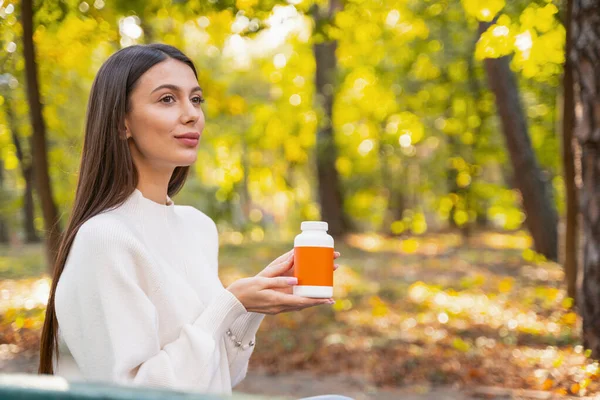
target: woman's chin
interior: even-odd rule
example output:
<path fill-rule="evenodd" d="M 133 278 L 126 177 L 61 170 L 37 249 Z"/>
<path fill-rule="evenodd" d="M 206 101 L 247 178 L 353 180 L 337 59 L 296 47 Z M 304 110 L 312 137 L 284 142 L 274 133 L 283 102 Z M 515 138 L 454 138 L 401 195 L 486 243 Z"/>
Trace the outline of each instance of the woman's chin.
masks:
<path fill-rule="evenodd" d="M 195 159 L 194 161 L 184 162 L 179 163 L 177 166 L 180 167 L 190 167 L 193 163 L 194 165 Z"/>
<path fill-rule="evenodd" d="M 186 167 L 190 166 L 196 162 L 197 158 L 197 154 L 192 154 L 194 155 L 185 156 L 180 158 L 177 163 L 177 166 L 182 167 Z"/>

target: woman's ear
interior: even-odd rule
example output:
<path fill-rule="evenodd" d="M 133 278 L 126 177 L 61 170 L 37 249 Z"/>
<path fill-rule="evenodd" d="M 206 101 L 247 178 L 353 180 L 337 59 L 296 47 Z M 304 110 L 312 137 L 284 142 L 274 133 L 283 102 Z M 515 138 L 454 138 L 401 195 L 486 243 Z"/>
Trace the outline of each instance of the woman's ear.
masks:
<path fill-rule="evenodd" d="M 131 132 L 129 129 L 129 125 L 127 120 L 126 118 L 120 129 L 120 137 L 126 140 L 130 138 L 131 138 Z"/>

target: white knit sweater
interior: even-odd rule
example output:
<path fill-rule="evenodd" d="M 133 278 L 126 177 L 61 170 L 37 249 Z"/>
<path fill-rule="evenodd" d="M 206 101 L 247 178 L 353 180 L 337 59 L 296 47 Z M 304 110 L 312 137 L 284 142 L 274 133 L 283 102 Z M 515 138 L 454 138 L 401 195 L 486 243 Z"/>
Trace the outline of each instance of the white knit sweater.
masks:
<path fill-rule="evenodd" d="M 175 206 L 169 198 L 168 205 L 162 205 L 145 198 L 137 188 L 123 205 L 95 216 L 83 224 L 77 233 L 56 291 L 55 305 L 59 328 L 60 357 L 55 366 L 56 374 L 72 380 L 81 379 L 226 394 L 245 377 L 255 335 L 264 315 L 248 312 L 235 296 L 225 289 L 218 278 L 218 236 L 215 224 L 209 217 L 191 206 Z"/>

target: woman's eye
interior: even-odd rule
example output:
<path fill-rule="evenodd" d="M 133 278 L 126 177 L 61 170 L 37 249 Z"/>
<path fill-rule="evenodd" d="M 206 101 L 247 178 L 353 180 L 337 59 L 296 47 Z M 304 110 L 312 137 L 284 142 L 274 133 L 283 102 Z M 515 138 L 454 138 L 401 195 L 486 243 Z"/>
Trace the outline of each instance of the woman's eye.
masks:
<path fill-rule="evenodd" d="M 172 95 L 168 95 L 164 97 L 160 99 L 160 101 L 167 104 L 171 103 L 175 101 L 175 99 Z"/>
<path fill-rule="evenodd" d="M 192 98 L 192 102 L 196 104 L 200 104 L 205 102 L 203 101 L 205 101 L 203 97 L 199 96 L 196 96 Z"/>

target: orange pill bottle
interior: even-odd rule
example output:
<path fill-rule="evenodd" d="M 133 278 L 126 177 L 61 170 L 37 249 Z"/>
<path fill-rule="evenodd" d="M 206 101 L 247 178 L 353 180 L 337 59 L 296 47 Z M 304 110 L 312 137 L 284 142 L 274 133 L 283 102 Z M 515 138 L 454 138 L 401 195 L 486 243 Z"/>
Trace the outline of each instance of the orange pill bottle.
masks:
<path fill-rule="evenodd" d="M 319 221 L 305 221 L 301 223 L 302 233 L 296 236 L 294 242 L 294 275 L 298 280 L 298 285 L 293 287 L 293 293 L 298 296 L 314 298 L 331 298 L 333 294 L 334 243 L 334 238 L 327 234 L 328 226 L 327 222 Z"/>

